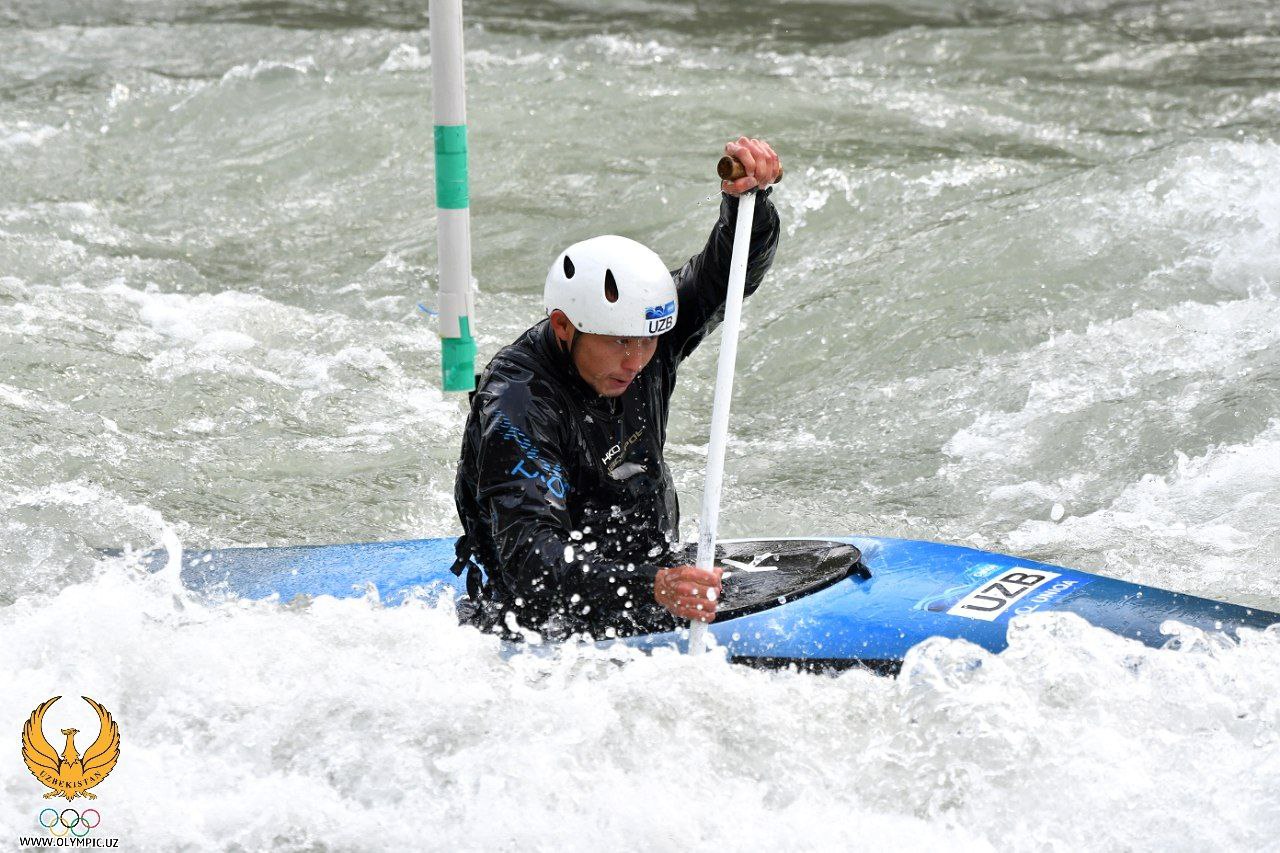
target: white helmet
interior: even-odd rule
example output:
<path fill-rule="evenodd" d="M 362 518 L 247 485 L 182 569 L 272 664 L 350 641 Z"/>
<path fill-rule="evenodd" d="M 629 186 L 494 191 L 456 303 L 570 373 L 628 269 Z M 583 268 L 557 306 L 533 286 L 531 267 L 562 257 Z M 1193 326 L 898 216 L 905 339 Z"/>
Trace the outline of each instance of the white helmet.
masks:
<path fill-rule="evenodd" d="M 544 305 L 548 314 L 560 309 L 580 332 L 623 337 L 648 337 L 660 335 L 674 327 L 677 314 L 677 294 L 672 276 L 657 254 L 638 242 L 617 235 L 603 235 L 573 244 L 558 257 L 548 272 L 544 293 Z"/>

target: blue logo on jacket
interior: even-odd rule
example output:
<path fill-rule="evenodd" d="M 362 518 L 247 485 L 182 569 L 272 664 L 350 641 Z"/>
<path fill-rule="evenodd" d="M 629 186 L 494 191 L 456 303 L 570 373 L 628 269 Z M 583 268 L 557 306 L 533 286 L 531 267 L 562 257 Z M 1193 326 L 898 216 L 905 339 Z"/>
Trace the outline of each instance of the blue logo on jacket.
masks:
<path fill-rule="evenodd" d="M 647 320 L 655 320 L 670 316 L 675 313 L 677 303 L 673 300 L 663 305 L 650 307 L 646 308 L 645 315 Z"/>

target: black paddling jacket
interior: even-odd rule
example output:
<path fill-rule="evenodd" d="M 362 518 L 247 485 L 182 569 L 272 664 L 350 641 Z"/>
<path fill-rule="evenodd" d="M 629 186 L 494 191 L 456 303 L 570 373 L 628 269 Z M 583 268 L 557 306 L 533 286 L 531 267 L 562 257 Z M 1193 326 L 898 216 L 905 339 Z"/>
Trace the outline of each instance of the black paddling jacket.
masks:
<path fill-rule="evenodd" d="M 491 359 L 472 398 L 456 480 L 455 499 L 465 534 L 458 544 L 457 573 L 474 560 L 486 571 L 483 583 L 474 565 L 469 566 L 468 588 L 479 607 L 476 622 L 512 631 L 516 625 L 557 637 L 580 631 L 602 636 L 611 628 L 620 633 L 673 628 L 676 622 L 653 601 L 654 578 L 678 539 L 679 512 L 674 483 L 663 457 L 669 406 L 679 365 L 723 318 L 737 204 L 724 194 L 718 220 L 704 249 L 673 274 L 679 301 L 676 327 L 660 337 L 655 356 L 619 398 L 603 398 L 582 380 L 545 319 Z M 779 218 L 766 190 L 757 194 L 745 293 L 755 292 L 772 262 L 779 235 Z"/>

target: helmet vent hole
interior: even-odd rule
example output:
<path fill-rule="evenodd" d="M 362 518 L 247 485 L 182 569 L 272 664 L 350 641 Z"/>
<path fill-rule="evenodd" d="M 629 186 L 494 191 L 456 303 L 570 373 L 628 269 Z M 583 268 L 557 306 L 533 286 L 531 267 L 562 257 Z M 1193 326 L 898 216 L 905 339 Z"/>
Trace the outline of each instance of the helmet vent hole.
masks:
<path fill-rule="evenodd" d="M 566 278 L 572 278 L 575 273 L 575 268 L 569 256 L 566 254 L 563 259 L 563 267 Z"/>
<path fill-rule="evenodd" d="M 614 277 L 610 269 L 606 269 L 604 284 L 605 299 L 610 303 L 614 303 L 618 301 L 619 295 L 618 288 Z"/>

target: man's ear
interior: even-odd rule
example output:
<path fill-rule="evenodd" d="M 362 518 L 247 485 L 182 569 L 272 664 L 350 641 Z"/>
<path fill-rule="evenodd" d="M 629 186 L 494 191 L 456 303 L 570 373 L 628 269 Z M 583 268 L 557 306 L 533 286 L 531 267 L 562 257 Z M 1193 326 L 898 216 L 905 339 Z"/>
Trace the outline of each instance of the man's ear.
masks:
<path fill-rule="evenodd" d="M 550 321 L 554 334 L 563 346 L 570 346 L 574 337 L 576 330 L 572 323 L 564 312 L 558 309 L 554 309 L 550 316 Z"/>

